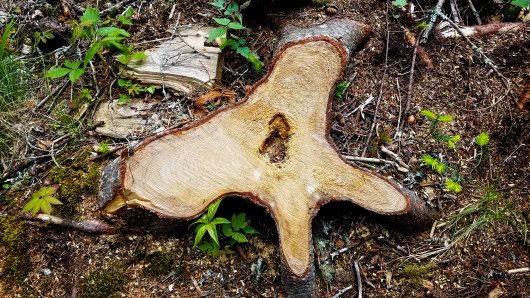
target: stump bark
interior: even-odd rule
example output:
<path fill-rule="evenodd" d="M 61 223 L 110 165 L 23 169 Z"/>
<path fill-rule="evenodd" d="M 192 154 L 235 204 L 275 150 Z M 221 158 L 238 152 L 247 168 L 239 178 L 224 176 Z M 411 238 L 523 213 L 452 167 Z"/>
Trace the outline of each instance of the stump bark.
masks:
<path fill-rule="evenodd" d="M 217 112 L 187 128 L 173 130 L 145 140 L 131 152 L 124 152 L 121 157 L 109 164 L 104 171 L 100 194 L 101 206 L 111 214 L 124 208 L 137 207 L 144 208 L 165 217 L 191 219 L 200 215 L 213 202 L 227 195 L 239 195 L 265 207 L 275 220 L 279 235 L 282 266 L 282 280 L 286 294 L 291 297 L 307 297 L 313 295 L 315 274 L 311 230 L 311 222 L 321 206 L 331 201 L 348 201 L 379 214 L 406 217 L 416 223 L 431 219 L 430 212 L 421 200 L 388 179 L 351 165 L 343 160 L 329 135 L 329 114 L 335 86 L 346 66 L 349 53 L 366 39 L 369 31 L 367 26 L 351 20 L 334 20 L 311 28 L 288 28 L 268 74 L 254 86 L 244 100 L 233 106 Z"/>

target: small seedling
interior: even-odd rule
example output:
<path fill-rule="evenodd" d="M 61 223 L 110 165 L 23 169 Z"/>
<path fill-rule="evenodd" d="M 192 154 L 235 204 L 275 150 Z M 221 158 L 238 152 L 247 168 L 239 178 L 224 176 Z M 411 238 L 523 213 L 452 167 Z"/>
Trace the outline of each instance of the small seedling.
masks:
<path fill-rule="evenodd" d="M 46 44 L 48 40 L 55 38 L 55 37 L 51 31 L 49 30 L 45 30 L 47 31 L 40 32 L 38 31 L 34 32 L 34 41 L 33 50 L 36 50 L 41 42 L 45 44 Z"/>
<path fill-rule="evenodd" d="M 218 200 L 218 201 L 209 206 L 207 213 L 191 224 L 190 227 L 196 225 L 194 230 L 196 235 L 194 242 L 194 246 L 212 256 L 216 256 L 219 254 L 225 254 L 233 252 L 229 249 L 235 244 L 238 243 L 249 242 L 245 234 L 250 235 L 259 233 L 256 230 L 249 226 L 244 213 L 237 214 L 233 214 L 230 221 L 222 217 L 214 217 L 222 200 Z M 222 235 L 230 239 L 230 243 L 221 249 L 217 227 L 218 225 L 222 225 Z M 203 241 L 203 237 L 207 231 L 211 241 Z M 202 241 L 204 242 L 199 245 Z"/>
<path fill-rule="evenodd" d="M 131 96 L 137 96 L 141 94 L 142 93 L 147 93 L 154 94 L 155 90 L 155 86 L 144 87 L 135 83 L 134 83 L 130 80 L 128 80 L 118 79 L 118 86 L 127 91 L 127 93 L 121 93 L 119 98 L 118 99 L 118 103 L 120 104 L 125 103 L 131 100 Z"/>
<path fill-rule="evenodd" d="M 212 42 L 219 37 L 220 41 L 220 49 L 222 50 L 228 47 L 245 58 L 252 64 L 254 71 L 258 72 L 262 70 L 263 65 L 258 56 L 250 50 L 250 49 L 247 45 L 246 47 L 247 41 L 234 35 L 230 36 L 230 31 L 240 32 L 247 29 L 243 24 L 243 17 L 241 11 L 248 7 L 250 1 L 245 2 L 240 6 L 234 2 L 226 2 L 223 0 L 218 0 L 209 4 L 215 7 L 223 14 L 223 18 L 212 18 L 219 26 L 209 31 L 207 42 Z"/>
<path fill-rule="evenodd" d="M 33 216 L 35 216 L 40 210 L 44 213 L 49 215 L 52 209 L 51 205 L 62 205 L 62 202 L 61 202 L 53 196 L 57 190 L 55 187 L 42 187 L 32 195 L 32 199 L 23 207 L 22 212 L 27 212 L 31 210 Z"/>
<path fill-rule="evenodd" d="M 422 164 L 428 166 L 433 170 L 434 170 L 440 175 L 442 175 L 445 171 L 445 165 L 432 156 L 428 154 L 424 154 L 423 156 L 422 154 Z"/>
<path fill-rule="evenodd" d="M 434 139 L 446 143 L 449 148 L 454 149 L 457 142 L 461 139 L 459 135 L 451 136 L 446 134 L 438 129 L 439 123 L 445 123 L 453 121 L 453 117 L 449 115 L 436 114 L 429 110 L 422 110 L 420 113 L 427 119 L 430 121 L 430 128 L 429 135 L 432 135 Z"/>
<path fill-rule="evenodd" d="M 64 62 L 65 67 L 53 68 L 51 69 L 46 73 L 46 77 L 54 79 L 57 78 L 63 77 L 67 75 L 72 83 L 74 83 L 84 72 L 84 68 L 81 67 L 81 62 L 77 61 L 71 61 L 70 59 L 66 59 Z"/>
<path fill-rule="evenodd" d="M 445 178 L 444 185 L 444 190 L 458 193 L 462 190 L 462 186 L 458 182 L 462 180 L 461 176 L 459 175 L 457 171 L 447 165 L 431 155 L 427 154 L 424 154 L 421 159 L 422 160 L 422 164 L 429 167 L 433 170 L 437 172 L 441 176 L 446 176 L 447 172 L 451 173 L 451 178 Z"/>
<path fill-rule="evenodd" d="M 344 93 L 345 91 L 348 87 L 348 82 L 344 81 L 343 81 L 336 85 L 336 86 L 334 94 L 336 99 L 342 100 L 344 97 Z"/>
<path fill-rule="evenodd" d="M 447 179 L 446 181 L 445 179 L 444 187 L 445 185 L 444 189 L 448 191 L 457 192 L 455 193 L 461 192 L 462 188 L 462 186 L 453 180 L 451 179 Z"/>
<path fill-rule="evenodd" d="M 482 149 L 489 144 L 490 138 L 488 134 L 483 132 L 480 133 L 480 134 L 475 137 L 475 143 Z"/>

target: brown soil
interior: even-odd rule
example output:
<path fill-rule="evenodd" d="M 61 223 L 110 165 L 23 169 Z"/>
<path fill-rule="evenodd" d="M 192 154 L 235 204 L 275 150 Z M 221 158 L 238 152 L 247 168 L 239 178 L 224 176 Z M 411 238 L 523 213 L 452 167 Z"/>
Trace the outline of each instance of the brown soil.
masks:
<path fill-rule="evenodd" d="M 509 93 L 499 77 L 478 58 L 464 40 L 430 38 L 424 47 L 435 67 L 427 69 L 420 59 L 416 59 L 409 110 L 405 112 L 413 50 L 404 40 L 403 27 L 419 34 L 415 26 L 427 19 L 427 11 L 437 1 L 419 1 L 415 21 L 383 1 L 334 1 L 339 13 L 329 16 L 323 7 L 297 1 L 289 7 L 282 7 L 279 1 L 254 1 L 245 15 L 245 23 L 252 30 L 246 39 L 267 67 L 272 58 L 278 29 L 286 24 L 309 25 L 334 17 L 347 17 L 369 24 L 373 31 L 370 40 L 352 56 L 343 79 L 352 83 L 342 100 L 333 100 L 331 136 L 343 155 L 393 159 L 379 149 L 382 144 L 393 151 L 411 167 L 405 174 L 392 165 L 357 163 L 412 189 L 441 214 L 436 228 L 408 229 L 345 203 L 333 203 L 323 207 L 313 222 L 318 297 L 331 297 L 344 287 L 354 286 L 340 297 L 357 297 L 357 284 L 353 262 L 359 260 L 364 297 L 486 297 L 530 297 L 530 273 L 509 274 L 508 270 L 530 266 L 529 246 L 519 232 L 527 229 L 530 216 L 530 111 L 518 111 L 515 103 L 530 76 L 530 30 L 471 39 L 497 66 L 499 70 L 512 84 Z M 246 213 L 251 225 L 261 233 L 250 237 L 248 242 L 235 247 L 234 253 L 215 258 L 193 248 L 193 233 L 186 222 L 170 221 L 142 211 L 132 210 L 105 220 L 121 229 L 117 235 L 93 235 L 28 220 L 23 230 L 28 242 L 29 272 L 24 280 L 14 283 L 2 274 L 0 291 L 4 297 L 83 297 L 83 282 L 88 272 L 106 270 L 123 274 L 125 283 L 118 297 L 282 297 L 277 231 L 272 220 L 265 210 L 239 198 L 230 197 L 221 204 L 219 215 L 228 218 L 234 213 Z M 165 31 L 179 20 L 180 24 L 214 24 L 215 9 L 205 1 L 154 0 L 149 2 L 129 1 L 141 12 L 133 17 L 132 41 L 139 42 L 171 36 Z M 2 219 L 14 216 L 24 220 L 20 211 L 28 196 L 42 185 L 54 183 L 50 173 L 55 164 L 49 156 L 23 166 L 29 177 L 8 191 L 0 191 Z M 103 139 L 112 146 L 125 145 L 124 140 L 112 140 L 82 129 L 55 157 L 63 167 L 77 171 L 78 179 L 83 179 L 92 171 L 88 160 L 96 153 L 85 153 Z M 56 29 L 63 26 L 60 2 L 39 0 L 34 7 L 22 1 L 0 3 L 0 11 L 18 11 L 23 32 L 43 31 L 42 23 Z M 234 90 L 242 99 L 246 90 L 264 74 L 255 74 L 243 58 L 228 52 L 221 87 Z M 62 133 L 47 116 L 55 103 L 48 102 L 35 112 L 30 105 L 21 114 L 32 112 L 27 133 L 31 142 L 58 139 Z M 444 191 L 443 178 L 420 163 L 423 153 L 444 158 L 463 177 L 460 193 Z M 78 218 L 104 218 L 96 210 L 95 189 L 83 189 L 72 202 L 72 209 L 57 207 L 52 214 Z M 461 137 L 454 150 L 432 137 L 428 121 L 419 112 L 424 109 L 453 116 L 454 121 L 438 126 L 444 133 Z M 512 7 L 492 2 L 475 3 L 484 22 L 494 19 L 515 21 Z M 433 252 L 452 243 L 456 231 L 492 212 L 508 219 L 489 222 L 444 252 Z M 465 217 L 455 226 L 450 226 L 450 218 L 472 204 L 483 199 L 486 189 L 496 189 L 498 196 L 491 204 Z M 159 92 L 152 98 L 178 104 L 180 113 L 186 113 L 201 94 L 185 95 L 171 94 L 167 99 Z M 146 268 L 155 264 L 149 254 L 163 250 L 174 260 L 168 271 L 153 275 Z M 0 265 L 4 269 L 14 258 L 7 256 L 7 224 L 1 224 Z M 95 66 L 99 84 L 107 89 L 113 75 L 100 60 Z M 481 131 L 489 134 L 488 154 L 483 154 L 473 140 Z M 69 31 L 62 36 L 57 30 L 58 41 L 42 47 L 44 54 L 69 42 Z M 466 1 L 457 0 L 465 24 L 476 25 Z M 95 0 L 72 3 L 72 19 L 78 19 L 77 7 L 96 6 Z M 61 81 L 55 80 L 36 94 L 38 102 Z M 20 158 L 43 153 L 30 148 L 21 154 Z M 89 74 L 81 81 L 87 88 L 94 88 Z M 109 156 L 91 163 L 99 167 L 113 158 Z M 375 99 L 363 108 L 352 112 L 371 96 Z M 70 99 L 68 88 L 56 102 Z M 44 15 L 32 20 L 36 8 Z M 44 63 L 54 64 L 54 57 L 45 57 Z M 107 8 L 106 1 L 98 1 L 100 10 Z M 110 94 L 105 90 L 99 100 L 107 100 Z M 349 249 L 333 257 L 332 253 L 345 247 Z M 396 134 L 398 123 L 403 126 L 401 134 Z M 174 5 L 175 13 L 172 19 L 167 19 Z M 40 61 L 34 72 L 42 73 Z M 75 107 L 69 106 L 69 111 L 75 115 Z M 16 172 L 9 178 L 24 176 Z M 3 173 L 11 170 L 2 164 Z M 449 4 L 442 9 L 450 12 Z"/>

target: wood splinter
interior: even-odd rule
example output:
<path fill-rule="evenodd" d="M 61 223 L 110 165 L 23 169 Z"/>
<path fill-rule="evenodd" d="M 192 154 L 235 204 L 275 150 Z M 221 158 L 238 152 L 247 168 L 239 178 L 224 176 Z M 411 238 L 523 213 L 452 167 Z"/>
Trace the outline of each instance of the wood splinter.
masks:
<path fill-rule="evenodd" d="M 144 140 L 132 152 L 124 152 L 121 157 L 110 163 L 104 170 L 100 192 L 100 205 L 107 213 L 115 213 L 126 208 L 141 207 L 165 217 L 191 220 L 205 211 L 212 202 L 229 195 L 238 195 L 266 208 L 275 221 L 279 234 L 282 265 L 282 281 L 287 297 L 308 297 L 314 295 L 314 268 L 311 223 L 321 206 L 332 201 L 348 201 L 378 214 L 400 216 L 400 222 L 408 217 L 410 223 L 430 221 L 433 215 L 421 200 L 388 179 L 349 164 L 341 156 L 329 135 L 331 102 L 335 86 L 347 64 L 349 53 L 365 40 L 369 31 L 367 26 L 351 20 L 335 19 L 323 24 L 306 29 L 290 27 L 284 32 L 280 48 L 266 76 L 252 88 L 244 100 L 230 107 L 218 111 L 189 127 L 178 129 Z"/>

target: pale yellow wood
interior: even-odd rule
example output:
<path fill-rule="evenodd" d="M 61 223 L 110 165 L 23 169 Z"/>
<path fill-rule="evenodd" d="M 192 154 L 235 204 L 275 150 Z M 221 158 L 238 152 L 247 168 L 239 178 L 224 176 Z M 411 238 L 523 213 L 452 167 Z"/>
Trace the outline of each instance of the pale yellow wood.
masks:
<path fill-rule="evenodd" d="M 169 217 L 188 218 L 196 215 L 207 208 L 212 201 L 228 193 L 250 193 L 269 209 L 277 224 L 281 243 L 281 250 L 291 271 L 298 276 L 303 276 L 310 266 L 311 220 L 319 206 L 331 199 L 346 200 L 379 213 L 398 214 L 408 211 L 408 200 L 394 185 L 379 177 L 345 163 L 327 139 L 327 108 L 334 85 L 341 73 L 344 56 L 334 44 L 323 40 L 317 40 L 291 46 L 285 49 L 280 55 L 268 78 L 254 90 L 248 99 L 234 108 L 221 112 L 206 122 L 186 130 L 179 130 L 150 142 L 126 159 L 121 195 L 108 211 L 124 206 L 140 206 Z M 276 142 L 285 148 L 285 156 L 279 160 L 273 160 L 263 144 L 272 135 Z"/>
<path fill-rule="evenodd" d="M 163 86 L 171 88 L 176 91 L 186 93 L 198 89 L 208 89 L 212 87 L 215 80 L 221 78 L 222 66 L 221 51 L 218 47 L 206 46 L 207 32 L 214 28 L 208 27 L 190 27 L 192 28 L 181 29 L 178 34 L 174 33 L 174 38 L 161 44 L 154 48 L 144 51 L 149 57 L 138 62 L 133 61 L 128 64 L 125 69 L 124 75 L 128 77 L 146 84 L 153 84 L 157 86 Z"/>

